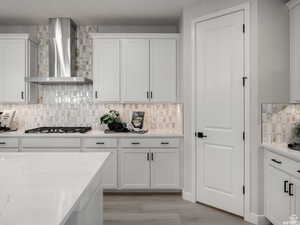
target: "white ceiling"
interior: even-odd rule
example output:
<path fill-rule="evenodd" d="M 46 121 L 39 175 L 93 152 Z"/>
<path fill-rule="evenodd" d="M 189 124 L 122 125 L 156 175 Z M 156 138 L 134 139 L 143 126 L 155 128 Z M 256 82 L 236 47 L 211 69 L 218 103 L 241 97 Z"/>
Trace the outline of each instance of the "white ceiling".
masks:
<path fill-rule="evenodd" d="M 90 24 L 165 24 L 176 24 L 184 6 L 191 5 L 200 0 L 0 0 L 0 24 L 6 25 L 19 24 L 47 24 L 47 18 L 60 16 L 71 17 L 78 23 L 83 25 Z"/>

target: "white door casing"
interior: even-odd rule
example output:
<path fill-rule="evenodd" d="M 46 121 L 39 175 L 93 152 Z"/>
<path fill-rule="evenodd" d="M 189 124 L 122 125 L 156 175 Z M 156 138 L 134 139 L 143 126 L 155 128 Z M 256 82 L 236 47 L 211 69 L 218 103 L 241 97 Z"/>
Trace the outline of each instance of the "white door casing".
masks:
<path fill-rule="evenodd" d="M 196 109 L 197 131 L 204 133 L 208 137 L 203 139 L 197 138 L 196 141 L 197 150 L 196 154 L 197 160 L 197 201 L 219 208 L 238 215 L 243 216 L 244 212 L 244 199 L 243 195 L 244 175 L 244 143 L 243 139 L 244 125 L 244 94 L 242 78 L 244 75 L 244 35 L 243 31 L 244 17 L 244 11 L 239 11 L 197 23 L 195 36 L 196 46 L 195 64 L 196 68 Z"/>

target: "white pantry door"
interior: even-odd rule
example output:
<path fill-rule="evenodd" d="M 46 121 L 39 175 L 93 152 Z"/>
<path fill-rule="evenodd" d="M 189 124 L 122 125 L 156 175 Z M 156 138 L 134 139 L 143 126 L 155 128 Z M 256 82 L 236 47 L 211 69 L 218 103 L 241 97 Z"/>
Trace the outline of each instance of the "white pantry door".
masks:
<path fill-rule="evenodd" d="M 243 195 L 244 173 L 244 143 L 243 139 L 244 123 L 244 93 L 243 89 L 244 63 L 244 35 L 243 30 L 244 16 L 244 12 L 240 11 L 211 19 L 196 24 L 196 53 L 195 57 L 196 81 L 197 133 L 196 143 L 197 149 L 197 201 L 232 213 L 238 215 L 243 216 L 243 210 L 244 200 Z"/>

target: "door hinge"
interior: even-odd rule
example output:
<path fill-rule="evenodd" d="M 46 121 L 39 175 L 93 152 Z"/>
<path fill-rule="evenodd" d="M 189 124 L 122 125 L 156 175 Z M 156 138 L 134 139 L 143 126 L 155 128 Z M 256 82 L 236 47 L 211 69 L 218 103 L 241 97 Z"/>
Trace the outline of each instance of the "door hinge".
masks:
<path fill-rule="evenodd" d="M 242 30 L 243 28 L 243 32 L 244 34 L 246 30 L 245 25 L 246 24 L 243 24 L 243 27 Z"/>
<path fill-rule="evenodd" d="M 243 141 L 245 141 L 245 130 L 243 133 Z"/>
<path fill-rule="evenodd" d="M 243 189 L 242 192 L 243 190 L 243 195 L 245 195 L 245 185 L 243 185 Z"/>
<path fill-rule="evenodd" d="M 242 77 L 243 82 L 243 86 L 244 88 L 246 84 L 246 80 L 249 78 L 245 76 Z"/>

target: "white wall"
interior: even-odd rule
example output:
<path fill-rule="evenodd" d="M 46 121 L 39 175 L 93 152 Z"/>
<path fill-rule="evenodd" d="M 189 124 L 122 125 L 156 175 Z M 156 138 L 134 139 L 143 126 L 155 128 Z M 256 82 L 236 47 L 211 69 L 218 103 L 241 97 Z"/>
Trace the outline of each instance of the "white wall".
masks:
<path fill-rule="evenodd" d="M 174 25 L 99 25 L 98 27 L 98 31 L 101 33 L 178 33 L 178 26 Z"/>
<path fill-rule="evenodd" d="M 249 80 L 251 84 L 250 95 L 250 119 L 251 164 L 251 191 L 250 196 L 251 210 L 255 215 L 259 215 L 263 214 L 263 177 L 260 175 L 263 173 L 262 156 L 258 148 L 260 141 L 260 102 L 265 101 L 286 101 L 288 98 L 288 78 L 289 54 L 288 47 L 289 43 L 288 36 L 288 13 L 284 5 L 281 0 L 228 0 L 224 1 L 216 0 L 199 0 L 198 4 L 184 9 L 182 17 L 181 27 L 183 38 L 182 47 L 183 51 L 182 74 L 183 78 L 184 118 L 185 125 L 184 126 L 185 139 L 184 148 L 185 151 L 184 156 L 185 169 L 184 174 L 184 191 L 187 196 L 193 196 L 195 191 L 195 185 L 192 178 L 193 170 L 193 153 L 192 144 L 195 140 L 194 136 L 194 132 L 191 128 L 194 123 L 191 110 L 192 102 L 192 66 L 191 25 L 193 20 L 216 11 L 232 7 L 246 2 L 250 2 L 250 69 Z"/>

